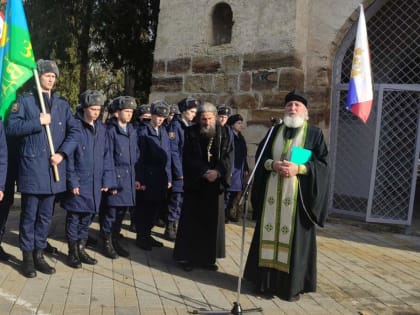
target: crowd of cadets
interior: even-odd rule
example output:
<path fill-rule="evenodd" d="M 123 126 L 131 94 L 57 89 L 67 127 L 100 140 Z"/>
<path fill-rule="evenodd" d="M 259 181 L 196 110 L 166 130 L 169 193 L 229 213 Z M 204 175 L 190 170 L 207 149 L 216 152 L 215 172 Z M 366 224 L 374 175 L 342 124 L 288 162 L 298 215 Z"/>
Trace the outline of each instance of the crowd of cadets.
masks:
<path fill-rule="evenodd" d="M 182 158 L 185 129 L 193 124 L 200 101 L 193 98 L 185 98 L 175 105 L 169 105 L 163 101 L 137 106 L 135 99 L 129 96 L 120 96 L 110 101 L 104 111 L 105 97 L 100 91 L 87 90 L 80 95 L 80 104 L 73 116 L 67 100 L 52 91 L 59 74 L 55 61 L 38 60 L 38 68 L 44 101 L 48 112 L 41 112 L 39 99 L 36 92 L 23 94 L 12 106 L 7 123 L 0 123 L 0 260 L 7 260 L 11 257 L 1 246 L 8 214 L 13 202 L 15 183 L 22 195 L 22 208 L 19 230 L 19 246 L 22 252 L 22 274 L 30 278 L 36 276 L 36 270 L 50 275 L 56 271 L 44 260 L 43 253 L 56 251 L 47 241 L 55 204 L 59 201 L 62 208 L 66 210 L 65 230 L 68 243 L 67 265 L 81 269 L 82 263 L 94 265 L 98 262 L 86 252 L 89 227 L 98 213 L 100 226 L 101 250 L 105 256 L 113 259 L 130 255 L 127 249 L 123 247 L 121 230 L 124 217 L 129 211 L 131 222 L 129 230 L 136 232 L 136 246 L 144 250 L 150 250 L 154 247 L 162 247 L 163 243 L 151 236 L 152 227 L 164 221 L 166 240 L 175 241 L 183 202 L 183 175 Z M 233 210 L 248 170 L 246 144 L 241 132 L 243 119 L 239 114 L 233 115 L 231 107 L 224 105 L 218 105 L 218 116 L 220 124 L 230 126 L 229 133 L 235 148 L 232 166 L 232 185 L 225 195 L 226 222 L 238 220 L 238 212 Z M 51 157 L 44 125 L 50 126 L 55 153 Z M 55 180 L 52 165 L 58 168 L 59 181 Z M 109 113 L 105 120 L 102 116 L 103 112 Z"/>

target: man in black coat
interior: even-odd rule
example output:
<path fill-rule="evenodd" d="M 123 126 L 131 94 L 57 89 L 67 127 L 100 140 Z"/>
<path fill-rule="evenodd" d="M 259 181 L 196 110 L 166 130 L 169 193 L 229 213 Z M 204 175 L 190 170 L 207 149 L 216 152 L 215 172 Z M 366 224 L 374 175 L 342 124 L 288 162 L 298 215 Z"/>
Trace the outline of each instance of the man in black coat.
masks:
<path fill-rule="evenodd" d="M 220 257 L 220 252 L 224 247 L 224 209 L 219 207 L 219 196 L 229 184 L 231 175 L 232 144 L 227 130 L 216 123 L 217 111 L 216 107 L 210 103 L 204 103 L 197 108 L 197 124 L 187 128 L 184 133 L 185 139 L 183 152 L 184 188 L 184 199 L 174 251 L 174 258 L 183 265 L 184 270 L 191 271 L 195 266 L 217 271 L 216 258 Z"/>

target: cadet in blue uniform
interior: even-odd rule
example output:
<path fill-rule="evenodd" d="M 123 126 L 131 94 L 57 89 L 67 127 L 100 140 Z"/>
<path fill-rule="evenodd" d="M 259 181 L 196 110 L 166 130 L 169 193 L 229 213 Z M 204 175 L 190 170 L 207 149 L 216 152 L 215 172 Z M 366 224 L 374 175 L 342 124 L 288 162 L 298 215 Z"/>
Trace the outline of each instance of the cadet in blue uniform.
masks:
<path fill-rule="evenodd" d="M 136 131 L 130 122 L 136 107 L 136 102 L 134 98 L 129 96 L 120 96 L 113 100 L 113 104 L 117 110 L 117 118 L 112 118 L 109 122 L 106 135 L 110 152 L 112 154 L 114 165 L 116 188 L 109 191 L 107 198 L 107 208 L 103 216 L 103 221 L 101 227 L 101 232 L 104 240 L 103 253 L 107 257 L 115 259 L 119 255 L 123 257 L 129 257 L 129 252 L 120 245 L 120 233 L 123 219 L 128 209 L 135 205 L 135 165 L 139 156 L 139 152 L 137 144 L 137 136 Z"/>
<path fill-rule="evenodd" d="M 3 199 L 5 198 L 6 178 L 7 174 L 8 160 L 8 150 L 6 140 L 5 133 L 2 121 L 0 118 L 0 148 L 1 146 L 0 155 L 0 206 L 4 203 Z M 5 226 L 10 206 L 9 206 L 6 213 L 0 212 L 0 245 L 5 231 Z M 5 252 L 1 246 L 0 247 L 0 260 L 8 260 L 11 256 Z M 0 210 L 3 210 L 3 206 L 1 206 Z"/>
<path fill-rule="evenodd" d="M 81 131 L 81 136 L 76 151 L 68 157 L 67 174 L 67 181 L 68 191 L 62 203 L 63 208 L 67 210 L 66 223 L 66 235 L 68 242 L 69 251 L 67 261 L 68 265 L 74 268 L 80 268 L 82 263 L 93 265 L 97 263 L 97 260 L 89 256 L 85 249 L 88 237 L 88 230 L 94 216 L 99 210 L 101 199 L 101 193 L 107 191 L 115 186 L 113 175 L 113 164 L 112 157 L 109 153 L 105 135 L 106 128 L 99 118 L 104 102 L 104 97 L 102 92 L 88 90 L 81 94 L 80 100 L 81 104 L 75 116 L 76 120 L 79 124 Z"/>
<path fill-rule="evenodd" d="M 170 194 L 168 209 L 168 214 L 166 228 L 164 234 L 168 240 L 174 241 L 176 237 L 178 221 L 180 217 L 183 198 L 183 179 L 182 156 L 184 141 L 184 129 L 192 125 L 192 122 L 196 116 L 197 108 L 200 102 L 198 100 L 191 98 L 185 98 L 178 103 L 178 107 L 181 113 L 180 115 L 176 115 L 169 126 L 168 131 L 170 142 L 172 166 L 172 188 Z"/>
<path fill-rule="evenodd" d="M 150 250 L 154 247 L 162 247 L 164 244 L 156 240 L 151 236 L 151 231 L 153 227 L 153 223 L 159 211 L 162 207 L 162 203 L 171 185 L 171 160 L 169 140 L 168 135 L 163 123 L 169 112 L 169 107 L 164 101 L 157 101 L 151 105 L 152 117 L 150 123 L 146 125 L 138 130 L 139 142 L 139 146 L 141 154 L 138 162 L 136 178 L 137 182 L 135 187 L 138 191 L 137 198 L 137 209 L 136 218 L 137 234 L 136 245 L 140 248 L 146 250 Z"/>
<path fill-rule="evenodd" d="M 66 190 L 66 170 L 67 158 L 76 149 L 80 136 L 79 127 L 72 114 L 68 101 L 52 91 L 54 85 L 59 74 L 58 68 L 55 62 L 41 59 L 37 64 L 42 92 L 48 113 L 42 113 L 38 97 L 33 94 L 27 94 L 20 97 L 12 106 L 6 130 L 9 135 L 21 137 L 18 178 L 18 189 L 22 194 L 21 204 L 22 210 L 20 219 L 19 240 L 19 246 L 23 253 L 23 274 L 27 277 L 31 278 L 36 276 L 36 270 L 48 274 L 53 274 L 56 270 L 45 261 L 43 254 L 52 217 L 55 195 Z M 52 140 L 56 153 L 51 155 L 44 126 L 49 125 L 51 130 Z M 55 181 L 52 165 L 58 166 L 60 181 Z"/>
<path fill-rule="evenodd" d="M 234 155 L 232 172 L 231 185 L 226 189 L 225 196 L 225 221 L 238 222 L 238 210 L 235 203 L 237 202 L 243 187 L 244 179 L 248 174 L 247 151 L 246 142 L 241 132 L 243 125 L 243 118 L 240 114 L 236 114 L 229 117 L 226 125 L 230 127 L 233 133 L 233 139 Z"/>
<path fill-rule="evenodd" d="M 232 108 L 229 106 L 224 104 L 221 104 L 217 105 L 217 119 L 219 122 L 221 126 L 225 126 L 229 117 L 230 117 L 232 113 Z"/>
<path fill-rule="evenodd" d="M 136 130 L 141 127 L 143 126 L 151 120 L 151 108 L 149 104 L 143 104 L 139 106 L 138 106 L 134 114 L 133 125 L 133 126 Z M 129 211 L 130 213 L 130 220 L 129 231 L 134 232 L 136 232 L 136 222 L 135 215 L 136 211 L 135 207 L 130 207 Z"/>
<path fill-rule="evenodd" d="M 221 104 L 217 106 L 217 117 L 220 124 L 222 126 L 226 128 L 230 138 L 233 148 L 231 165 L 234 167 L 234 155 L 235 149 L 234 145 L 235 145 L 233 132 L 231 128 L 227 123 L 228 120 L 232 114 L 232 109 L 229 105 Z M 224 199 L 225 219 L 225 223 L 227 223 L 231 221 L 237 222 L 238 221 L 235 217 L 231 216 L 229 211 L 227 210 L 229 209 L 226 203 L 226 200 L 230 197 L 226 196 L 228 195 L 228 193 L 226 189 L 224 195 L 223 201 Z M 234 170 L 232 168 L 231 173 L 232 174 Z"/>
<path fill-rule="evenodd" d="M 138 107 L 134 114 L 133 125 L 136 129 L 137 128 L 144 125 L 144 123 L 149 122 L 150 122 L 151 118 L 151 108 L 149 104 L 143 104 L 139 106 Z"/>
<path fill-rule="evenodd" d="M 170 124 L 174 118 L 175 116 L 180 114 L 180 112 L 179 108 L 177 104 L 171 104 L 173 105 L 169 105 L 169 114 L 167 118 L 166 118 L 164 122 L 164 126 L 168 129 L 168 128 Z"/>

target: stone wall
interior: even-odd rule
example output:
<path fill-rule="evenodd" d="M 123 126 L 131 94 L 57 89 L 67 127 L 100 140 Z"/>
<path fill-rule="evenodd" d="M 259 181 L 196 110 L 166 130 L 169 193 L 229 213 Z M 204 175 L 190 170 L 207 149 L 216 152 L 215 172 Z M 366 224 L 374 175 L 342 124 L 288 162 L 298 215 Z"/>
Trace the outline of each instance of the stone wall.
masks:
<path fill-rule="evenodd" d="M 342 39 L 357 18 L 357 9 L 360 1 L 336 0 L 261 0 L 257 1 L 241 0 L 223 0 L 232 8 L 233 16 L 232 43 L 211 47 L 211 17 L 214 6 L 223 1 L 215 0 L 161 0 L 161 4 L 150 100 L 164 99 L 170 103 L 175 103 L 184 97 L 191 96 L 215 103 L 227 103 L 232 105 L 235 111 L 240 113 L 245 117 L 247 127 L 244 134 L 248 142 L 251 161 L 257 144 L 267 131 L 272 116 L 282 116 L 283 98 L 286 93 L 294 88 L 302 90 L 308 95 L 309 103 L 310 122 L 318 125 L 323 128 L 328 139 L 333 64 L 336 51 Z M 365 7 L 374 1 L 364 1 Z"/>

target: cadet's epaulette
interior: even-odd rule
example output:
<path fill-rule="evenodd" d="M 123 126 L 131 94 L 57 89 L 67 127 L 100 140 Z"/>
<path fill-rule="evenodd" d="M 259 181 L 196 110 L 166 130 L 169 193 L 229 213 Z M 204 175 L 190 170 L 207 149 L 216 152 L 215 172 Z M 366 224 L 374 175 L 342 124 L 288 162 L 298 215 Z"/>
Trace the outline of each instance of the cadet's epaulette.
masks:
<path fill-rule="evenodd" d="M 34 95 L 33 92 L 29 91 L 25 92 L 23 92 L 22 95 L 23 97 L 32 96 Z"/>

